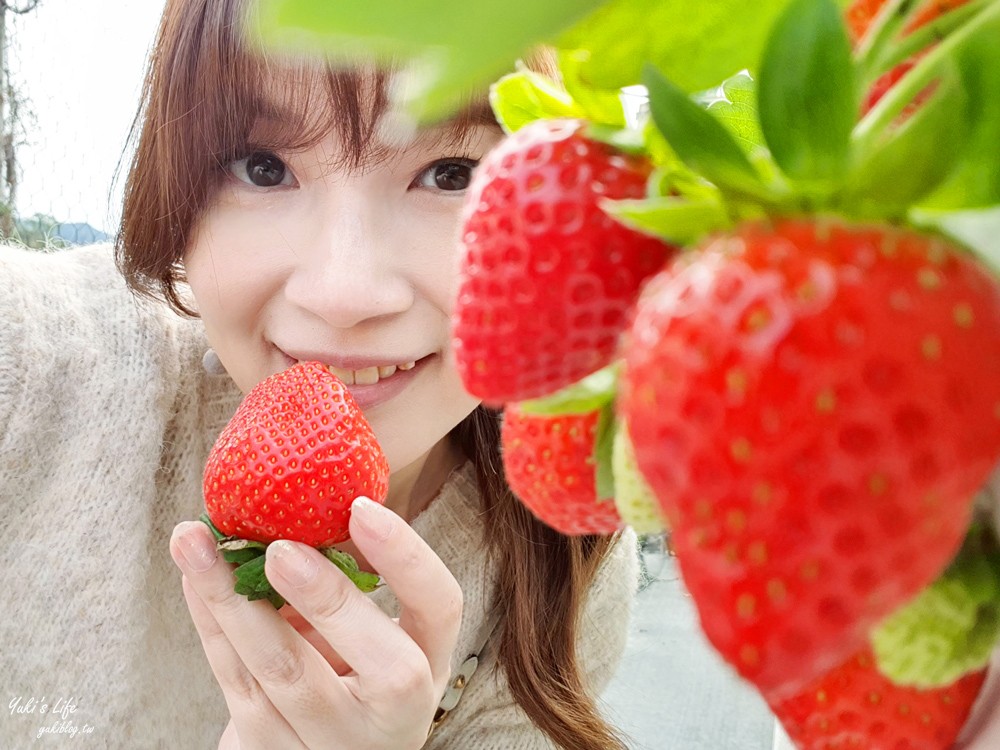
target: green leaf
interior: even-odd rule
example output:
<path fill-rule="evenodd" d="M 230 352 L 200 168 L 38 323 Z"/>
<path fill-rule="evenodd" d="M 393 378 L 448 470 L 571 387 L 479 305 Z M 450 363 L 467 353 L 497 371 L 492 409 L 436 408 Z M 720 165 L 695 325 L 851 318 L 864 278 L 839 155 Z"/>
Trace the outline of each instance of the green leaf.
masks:
<path fill-rule="evenodd" d="M 618 427 L 613 404 L 609 403 L 602 408 L 598 421 L 595 440 L 595 468 L 597 497 L 599 501 L 613 501 L 615 494 L 615 485 L 612 459 L 615 436 Z"/>
<path fill-rule="evenodd" d="M 523 67 L 516 72 L 503 77 L 491 86 L 490 99 L 493 110 L 502 127 L 508 134 L 515 132 L 525 125 L 540 119 L 585 117 L 586 113 L 565 90 L 560 89 L 554 82 L 542 75 Z"/>
<path fill-rule="evenodd" d="M 604 90 L 591 86 L 583 79 L 581 67 L 588 58 L 588 54 L 577 51 L 561 50 L 558 55 L 560 72 L 563 85 L 571 97 L 584 112 L 587 119 L 594 123 L 598 123 L 616 127 L 624 127 L 627 123 L 621 94 L 618 89 Z"/>
<path fill-rule="evenodd" d="M 1000 204 L 1000 148 L 997 143 L 1000 130 L 1000 52 L 1000 3 L 993 3 L 975 20 L 941 44 L 934 52 L 948 55 L 956 60 L 966 95 L 964 117 L 967 124 L 963 153 L 955 168 L 941 186 L 921 204 L 928 208 L 957 210 L 988 207 Z"/>
<path fill-rule="evenodd" d="M 625 128 L 601 124 L 588 123 L 585 134 L 589 139 L 607 144 L 617 150 L 639 156 L 646 156 L 646 141 L 642 131 L 631 128 Z"/>
<path fill-rule="evenodd" d="M 401 102 L 415 118 L 424 122 L 449 116 L 470 92 L 485 91 L 489 83 L 512 69 L 515 61 L 532 46 L 555 37 L 599 6 L 603 0 L 552 0 L 518 4 L 514 10 L 509 4 L 485 0 L 382 0 L 375 2 L 331 2 L 327 0 L 255 0 L 248 17 L 250 31 L 256 39 L 273 48 L 297 54 L 311 53 L 344 62 L 409 60 L 411 64 L 398 92 Z"/>
<path fill-rule="evenodd" d="M 649 92 L 652 119 L 673 150 L 683 162 L 721 188 L 752 195 L 765 195 L 767 191 L 748 158 L 728 130 L 712 115 L 654 69 L 649 67 L 644 76 L 644 82 Z"/>
<path fill-rule="evenodd" d="M 776 162 L 789 177 L 809 182 L 836 181 L 849 167 L 850 135 L 857 116 L 859 101 L 852 63 L 850 42 L 840 11 L 831 0 L 794 0 L 775 25 L 761 64 L 758 84 L 760 119 L 764 137 Z"/>
<path fill-rule="evenodd" d="M 199 516 L 199 520 L 207 525 L 212 532 L 217 541 L 227 539 L 226 535 L 217 529 L 207 514 L 208 513 L 203 513 Z"/>
<path fill-rule="evenodd" d="M 904 216 L 912 205 L 936 187 L 951 171 L 962 148 L 966 127 L 964 115 L 965 97 L 956 68 L 941 80 L 932 98 L 897 128 L 887 134 L 885 141 L 868 154 L 859 154 L 861 160 L 847 181 L 841 201 L 844 209 L 851 216 L 869 218 L 899 218 Z"/>
<path fill-rule="evenodd" d="M 569 31 L 556 42 L 560 48 L 580 51 L 579 78 L 595 89 L 614 90 L 641 82 L 643 64 L 649 61 L 686 92 L 703 91 L 744 69 L 755 70 L 772 24 L 790 0 L 758 0 L 752 4 L 744 0 L 713 0 L 692 5 L 691 0 L 611 0 Z"/>
<path fill-rule="evenodd" d="M 984 668 L 1000 640 L 1000 548 L 989 524 L 975 522 L 971 527 L 960 551 L 940 577 L 915 598 L 885 619 L 873 632 L 872 643 L 880 671 L 899 684 L 928 688 L 950 684 L 963 675 Z"/>
<path fill-rule="evenodd" d="M 684 246 L 695 243 L 711 232 L 729 228 L 731 223 L 725 209 L 718 200 L 693 201 L 682 197 L 665 196 L 636 200 L 602 201 L 602 209 L 629 227 L 660 237 L 671 243 Z"/>
<path fill-rule="evenodd" d="M 265 554 L 267 545 L 257 541 L 226 537 L 217 541 L 217 548 L 222 554 L 226 562 L 231 563 L 242 564 Z"/>
<path fill-rule="evenodd" d="M 750 154 L 766 145 L 760 128 L 757 107 L 757 88 L 755 82 L 748 73 L 744 72 L 725 80 L 713 98 L 707 104 L 708 111 L 720 121 L 736 138 L 746 153 Z"/>
<path fill-rule="evenodd" d="M 285 601 L 271 585 L 265 574 L 265 556 L 261 555 L 237 567 L 234 572 L 236 580 L 234 588 L 235 592 L 246 597 L 251 601 L 266 599 L 278 610 L 284 605 Z"/>
<path fill-rule="evenodd" d="M 543 398 L 520 402 L 519 406 L 524 413 L 551 415 L 568 414 L 587 414 L 602 408 L 613 401 L 617 392 L 617 386 L 621 363 L 616 362 L 555 393 Z"/>
<path fill-rule="evenodd" d="M 372 592 L 381 586 L 381 578 L 377 574 L 361 571 L 355 558 L 351 555 L 331 547 L 320 549 L 321 553 L 335 565 L 364 593 Z"/>

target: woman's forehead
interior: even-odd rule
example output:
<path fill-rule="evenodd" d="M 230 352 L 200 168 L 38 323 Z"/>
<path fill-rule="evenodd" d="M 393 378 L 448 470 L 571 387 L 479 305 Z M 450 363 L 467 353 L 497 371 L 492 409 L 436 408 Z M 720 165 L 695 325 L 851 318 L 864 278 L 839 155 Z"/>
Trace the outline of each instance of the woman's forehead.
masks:
<path fill-rule="evenodd" d="M 393 126 L 396 121 L 387 94 L 390 73 L 355 69 L 269 69 L 269 75 L 250 93 L 247 113 L 251 126 L 250 140 L 262 143 L 300 141 L 299 146 L 306 146 L 334 132 L 348 149 L 362 146 L 373 155 L 417 146 L 462 144 L 475 137 L 483 128 L 500 129 L 486 94 L 470 98 L 465 107 L 451 118 L 415 131 L 407 131 Z"/>

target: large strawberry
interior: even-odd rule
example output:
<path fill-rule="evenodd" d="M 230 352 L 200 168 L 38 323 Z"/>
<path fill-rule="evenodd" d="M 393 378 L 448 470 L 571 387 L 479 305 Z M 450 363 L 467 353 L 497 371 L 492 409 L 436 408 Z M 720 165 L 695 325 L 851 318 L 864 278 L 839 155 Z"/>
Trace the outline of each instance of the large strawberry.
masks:
<path fill-rule="evenodd" d="M 970 673 L 947 686 L 924 689 L 895 685 L 879 672 L 870 648 L 865 647 L 838 667 L 823 675 L 796 695 L 770 704 L 772 709 L 799 750 L 838 750 L 852 748 L 863 750 L 943 750 L 952 747 L 970 713 L 985 679 L 985 669 Z"/>
<path fill-rule="evenodd" d="M 597 486 L 597 469 L 596 446 L 601 410 L 580 414 L 536 414 L 523 411 L 519 405 L 511 404 L 505 409 L 501 433 L 504 469 L 511 489 L 539 519 L 562 533 L 571 535 L 612 533 L 623 525 L 612 497 L 599 497 Z"/>
<path fill-rule="evenodd" d="M 257 599 L 272 593 L 263 575 L 263 550 L 268 543 L 280 539 L 294 540 L 323 550 L 338 565 L 342 558 L 332 546 L 349 539 L 350 506 L 359 495 L 384 503 L 388 486 L 389 466 L 372 430 L 346 386 L 320 362 L 300 363 L 261 382 L 248 394 L 213 446 L 206 464 L 203 487 L 207 516 L 229 561 L 243 563 L 236 578 Z"/>
<path fill-rule="evenodd" d="M 664 507 L 686 584 L 699 607 L 702 628 L 723 656 L 771 698 L 794 692 L 856 651 L 875 623 L 934 580 L 957 550 L 968 526 L 974 497 L 1000 456 L 1000 285 L 969 256 L 943 240 L 887 226 L 858 226 L 831 219 L 804 219 L 744 224 L 735 234 L 710 241 L 649 283 L 630 334 L 620 405 L 634 441 L 637 463 Z"/>
<path fill-rule="evenodd" d="M 458 368 L 467 391 L 495 405 L 543 396 L 579 380 L 611 362 L 629 310 L 643 281 L 661 267 L 674 248 L 660 240 L 626 227 L 602 211 L 602 199 L 644 198 L 651 166 L 646 159 L 633 157 L 588 137 L 584 122 L 576 120 L 539 121 L 523 128 L 491 152 L 481 164 L 468 194 L 462 234 L 463 253 L 458 293 L 453 318 L 453 343 Z"/>

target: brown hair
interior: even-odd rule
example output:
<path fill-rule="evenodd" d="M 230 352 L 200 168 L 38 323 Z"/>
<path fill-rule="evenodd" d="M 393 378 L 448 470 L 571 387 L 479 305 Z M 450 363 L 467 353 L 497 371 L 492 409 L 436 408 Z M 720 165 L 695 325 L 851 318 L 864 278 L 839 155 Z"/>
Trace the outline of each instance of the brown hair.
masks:
<path fill-rule="evenodd" d="M 184 279 L 181 261 L 195 224 L 208 207 L 227 164 L 253 150 L 305 148 L 333 129 L 343 143 L 343 168 L 361 168 L 379 158 L 374 146 L 376 125 L 387 106 L 387 73 L 376 70 L 339 70 L 275 62 L 247 48 L 237 32 L 247 0 L 170 0 L 165 10 L 143 88 L 142 105 L 131 134 L 137 146 L 126 182 L 122 221 L 116 242 L 116 258 L 121 272 L 135 292 L 164 299 L 178 311 L 196 317 L 177 288 Z M 500 570 L 496 602 L 502 613 L 498 659 L 515 699 L 531 720 L 559 746 L 574 750 L 622 749 L 626 745 L 603 719 L 585 686 L 575 648 L 578 624 L 587 593 L 614 538 L 563 536 L 536 520 L 511 493 L 501 469 L 499 414 L 480 406 L 453 431 L 452 437 L 474 463 L 481 491 L 489 557 Z M 275 143 L 249 142 L 254 121 L 268 106 L 276 75 L 281 75 L 282 91 L 292 93 L 281 129 L 268 135 Z M 477 98 L 457 117 L 447 137 L 460 141 L 473 122 L 494 121 L 484 96 Z M 530 64 L 544 72 L 555 72 L 551 59 L 539 53 Z"/>

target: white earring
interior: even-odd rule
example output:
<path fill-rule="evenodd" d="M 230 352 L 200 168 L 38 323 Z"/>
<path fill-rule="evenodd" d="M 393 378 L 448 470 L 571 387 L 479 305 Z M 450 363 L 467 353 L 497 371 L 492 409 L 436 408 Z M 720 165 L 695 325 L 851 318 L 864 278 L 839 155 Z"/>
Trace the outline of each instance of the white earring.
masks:
<path fill-rule="evenodd" d="M 210 348 L 204 354 L 202 362 L 203 368 L 206 373 L 212 375 L 223 375 L 228 373 L 214 349 Z"/>

